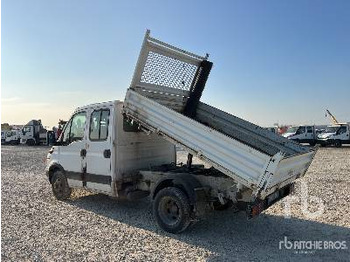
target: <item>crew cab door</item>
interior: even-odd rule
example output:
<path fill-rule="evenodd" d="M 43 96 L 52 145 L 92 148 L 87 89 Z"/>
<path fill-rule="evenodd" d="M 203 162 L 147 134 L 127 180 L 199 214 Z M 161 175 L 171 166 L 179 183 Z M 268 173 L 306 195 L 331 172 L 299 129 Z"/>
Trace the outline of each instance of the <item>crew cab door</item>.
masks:
<path fill-rule="evenodd" d="M 298 140 L 301 142 L 306 139 L 306 135 L 307 135 L 306 131 L 306 127 L 304 126 L 300 126 L 297 131 L 295 135 L 294 137 L 293 135 L 293 139 Z"/>
<path fill-rule="evenodd" d="M 34 127 L 32 126 L 24 126 L 22 130 L 21 138 L 25 139 L 24 140 L 24 144 L 26 141 L 26 140 L 30 139 L 34 139 Z"/>
<path fill-rule="evenodd" d="M 59 163 L 65 171 L 67 177 L 68 183 L 70 187 L 83 187 L 82 176 L 84 169 L 83 161 L 86 151 L 85 147 L 84 145 L 87 114 L 84 110 L 83 112 L 79 112 L 73 115 L 66 125 L 61 136 L 59 150 Z"/>
<path fill-rule="evenodd" d="M 85 162 L 86 168 L 86 187 L 88 188 L 107 193 L 111 192 L 112 163 L 111 161 L 114 156 L 113 147 L 113 122 L 114 108 L 112 107 L 95 108 L 90 114 L 89 131 L 87 142 L 87 149 Z"/>
<path fill-rule="evenodd" d="M 350 139 L 349 136 L 349 127 L 344 125 L 345 126 L 341 126 L 337 131 L 335 137 L 334 135 L 334 139 L 336 139 L 340 140 L 345 141 Z"/>
<path fill-rule="evenodd" d="M 315 138 L 314 131 L 314 127 L 312 126 L 307 126 L 306 129 L 307 129 L 306 138 L 308 140 L 313 140 Z"/>

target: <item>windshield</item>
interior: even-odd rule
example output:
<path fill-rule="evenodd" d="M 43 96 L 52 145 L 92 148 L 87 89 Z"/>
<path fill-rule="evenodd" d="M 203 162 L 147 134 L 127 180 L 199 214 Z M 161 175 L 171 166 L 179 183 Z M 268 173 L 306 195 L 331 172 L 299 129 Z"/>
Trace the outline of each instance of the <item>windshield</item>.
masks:
<path fill-rule="evenodd" d="M 291 127 L 287 129 L 286 133 L 295 133 L 297 131 L 298 127 Z"/>
<path fill-rule="evenodd" d="M 334 133 L 340 128 L 337 126 L 330 126 L 326 128 L 324 132 L 325 133 Z"/>
<path fill-rule="evenodd" d="M 23 132 L 26 133 L 31 131 L 31 127 L 28 126 L 23 128 Z"/>

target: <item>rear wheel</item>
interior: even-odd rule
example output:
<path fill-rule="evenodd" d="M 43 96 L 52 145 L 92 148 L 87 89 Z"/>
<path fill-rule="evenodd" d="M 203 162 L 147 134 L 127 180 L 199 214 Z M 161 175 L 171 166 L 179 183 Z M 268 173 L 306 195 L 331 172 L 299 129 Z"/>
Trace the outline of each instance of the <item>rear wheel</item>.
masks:
<path fill-rule="evenodd" d="M 163 189 L 158 192 L 153 203 L 153 213 L 156 220 L 158 224 L 162 229 L 166 231 L 174 234 L 179 233 L 183 231 L 190 225 L 191 219 L 191 207 L 187 196 L 181 189 L 173 187 L 168 187 Z"/>
<path fill-rule="evenodd" d="M 68 184 L 66 177 L 62 171 L 59 170 L 54 172 L 51 182 L 52 186 L 52 190 L 55 197 L 59 200 L 64 200 L 70 197 L 71 193 L 71 189 Z"/>

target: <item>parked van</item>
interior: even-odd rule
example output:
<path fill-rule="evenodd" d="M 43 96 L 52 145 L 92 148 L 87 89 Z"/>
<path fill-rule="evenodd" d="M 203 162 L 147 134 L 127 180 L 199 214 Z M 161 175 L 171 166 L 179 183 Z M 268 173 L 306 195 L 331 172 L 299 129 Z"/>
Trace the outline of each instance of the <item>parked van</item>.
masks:
<path fill-rule="evenodd" d="M 299 143 L 308 143 L 312 146 L 315 146 L 317 142 L 316 129 L 314 125 L 306 126 L 308 125 L 303 125 L 301 126 L 293 126 L 287 129 L 287 131 L 282 135 L 285 137 L 291 140 L 295 141 Z"/>
<path fill-rule="evenodd" d="M 317 139 L 318 143 L 322 145 L 322 146 L 333 145 L 337 147 L 341 147 L 344 144 L 350 144 L 350 129 L 349 124 L 341 124 L 337 125 L 334 125 L 328 126 L 324 132 L 318 135 Z"/>

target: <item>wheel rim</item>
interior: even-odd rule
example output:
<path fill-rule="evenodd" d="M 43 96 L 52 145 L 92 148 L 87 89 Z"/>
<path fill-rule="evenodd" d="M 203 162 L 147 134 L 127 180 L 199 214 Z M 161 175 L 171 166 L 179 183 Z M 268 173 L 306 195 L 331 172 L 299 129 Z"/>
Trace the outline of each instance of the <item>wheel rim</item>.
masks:
<path fill-rule="evenodd" d="M 166 224 L 170 226 L 175 225 L 181 220 L 182 213 L 180 208 L 178 202 L 172 198 L 168 197 L 165 197 L 160 201 L 159 206 L 159 215 L 162 221 Z"/>

